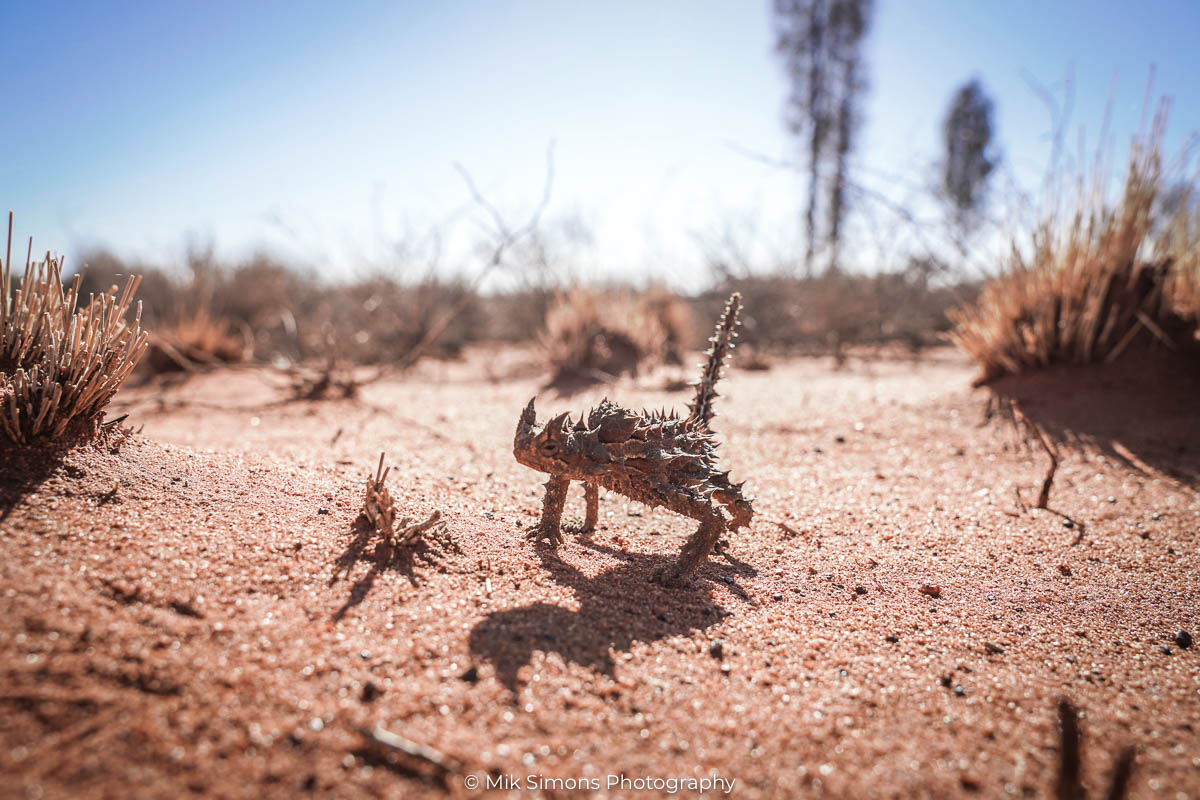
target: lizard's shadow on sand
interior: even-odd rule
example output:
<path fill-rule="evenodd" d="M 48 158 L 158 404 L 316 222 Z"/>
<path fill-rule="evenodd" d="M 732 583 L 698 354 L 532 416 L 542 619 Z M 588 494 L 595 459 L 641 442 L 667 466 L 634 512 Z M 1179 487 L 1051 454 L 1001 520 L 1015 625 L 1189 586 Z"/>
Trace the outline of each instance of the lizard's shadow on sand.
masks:
<path fill-rule="evenodd" d="M 710 591 L 713 579 L 719 580 L 737 594 L 749 599 L 737 584 L 737 577 L 751 577 L 757 573 L 744 563 L 712 560 L 702 568 L 688 588 L 671 589 L 649 582 L 656 570 L 674 563 L 675 556 L 628 553 L 581 538 L 579 542 L 598 552 L 619 559 L 622 563 L 591 578 L 561 559 L 551 548 L 537 547 L 543 565 L 553 581 L 574 591 L 579 606 L 577 611 L 542 602 L 491 613 L 470 632 L 469 648 L 473 657 L 493 664 L 497 679 L 515 693 L 518 688 L 518 671 L 530 662 L 534 651 L 558 653 L 564 661 L 583 665 L 611 676 L 616 671 L 612 653 L 628 652 L 634 642 L 648 642 L 705 629 L 720 622 L 731 613 L 713 600 Z"/>

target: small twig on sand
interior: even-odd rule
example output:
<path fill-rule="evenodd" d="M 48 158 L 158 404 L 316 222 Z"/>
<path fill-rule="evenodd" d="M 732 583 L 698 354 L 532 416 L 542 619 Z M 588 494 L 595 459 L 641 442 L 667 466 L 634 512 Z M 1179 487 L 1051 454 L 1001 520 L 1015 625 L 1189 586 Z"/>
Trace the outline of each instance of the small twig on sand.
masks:
<path fill-rule="evenodd" d="M 1013 412 L 1036 436 L 1050 461 L 1048 470 L 1041 487 L 1035 507 L 1039 509 L 1047 509 L 1049 497 L 1053 482 L 1059 463 L 1058 455 L 1052 447 L 1041 428 L 1035 423 L 1018 407 L 1014 404 L 1012 408 Z"/>
<path fill-rule="evenodd" d="M 115 480 L 113 486 L 109 491 L 98 498 L 98 505 L 104 505 L 116 501 L 118 497 L 118 493 L 120 488 L 120 484 L 119 480 Z"/>
<path fill-rule="evenodd" d="M 432 529 L 442 535 L 445 531 L 445 523 L 441 522 L 440 511 L 435 509 L 426 521 L 418 523 L 411 523 L 406 518 L 403 528 L 397 532 L 395 543 L 400 546 L 406 545 L 413 542 L 424 533 Z"/>
<path fill-rule="evenodd" d="M 769 520 L 774 524 L 791 537 L 796 537 L 800 535 L 799 531 L 779 520 Z"/>
<path fill-rule="evenodd" d="M 1062 698 L 1058 704 L 1058 712 L 1060 732 L 1060 750 L 1059 767 L 1055 795 L 1058 800 L 1082 800 L 1085 796 L 1080 779 L 1081 766 L 1080 737 L 1076 710 L 1069 700 Z"/>
<path fill-rule="evenodd" d="M 1051 445 L 1043 430 L 1026 415 L 1016 404 L 1012 402 L 1011 407 L 1014 418 L 1024 423 L 1028 429 L 1032 431 L 1037 438 L 1050 461 L 1046 475 L 1042 483 L 1034 508 L 1048 511 L 1062 518 L 1067 526 L 1077 529 L 1077 535 L 1071 545 L 1079 545 L 1086 531 L 1086 525 L 1064 513 L 1048 507 L 1049 497 L 1059 463 L 1058 453 Z M 1025 507 L 1018 488 L 1017 493 L 1018 507 L 1024 511 Z"/>
<path fill-rule="evenodd" d="M 1021 495 L 1020 488 L 1019 486 L 1013 486 L 1017 509 L 1019 513 L 1016 515 L 1018 516 L 1027 512 L 1028 508 Z"/>
<path fill-rule="evenodd" d="M 420 744 L 388 730 L 380 724 L 371 729 L 361 727 L 359 732 L 368 742 L 389 751 L 401 754 L 431 767 L 442 777 L 461 772 L 464 764 L 457 759 L 427 745 Z"/>

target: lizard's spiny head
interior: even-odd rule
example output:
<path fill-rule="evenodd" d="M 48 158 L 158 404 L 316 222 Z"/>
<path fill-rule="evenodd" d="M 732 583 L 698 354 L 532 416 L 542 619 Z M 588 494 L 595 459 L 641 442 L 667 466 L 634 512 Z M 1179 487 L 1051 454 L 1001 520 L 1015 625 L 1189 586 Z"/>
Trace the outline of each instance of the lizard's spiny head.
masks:
<path fill-rule="evenodd" d="M 517 461 L 523 465 L 548 473 L 557 473 L 567 470 L 566 456 L 570 446 L 570 440 L 568 428 L 568 414 L 564 413 L 550 420 L 543 427 L 537 424 L 533 398 L 522 413 L 517 425 L 514 441 L 514 455 Z"/>

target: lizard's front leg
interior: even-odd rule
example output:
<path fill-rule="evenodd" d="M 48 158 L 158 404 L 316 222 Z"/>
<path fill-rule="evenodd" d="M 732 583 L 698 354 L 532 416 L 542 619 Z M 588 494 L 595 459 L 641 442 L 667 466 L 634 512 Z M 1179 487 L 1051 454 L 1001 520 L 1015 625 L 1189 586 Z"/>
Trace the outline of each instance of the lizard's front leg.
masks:
<path fill-rule="evenodd" d="M 551 475 L 545 486 L 542 515 L 539 523 L 528 530 L 526 536 L 530 539 L 547 542 L 553 546 L 562 542 L 562 536 L 560 524 L 570 482 L 568 478 L 555 475 Z"/>
<path fill-rule="evenodd" d="M 586 534 L 594 532 L 598 521 L 598 505 L 599 501 L 598 484 L 591 482 L 584 483 L 585 491 L 585 501 L 586 505 L 585 518 L 580 533 Z"/>

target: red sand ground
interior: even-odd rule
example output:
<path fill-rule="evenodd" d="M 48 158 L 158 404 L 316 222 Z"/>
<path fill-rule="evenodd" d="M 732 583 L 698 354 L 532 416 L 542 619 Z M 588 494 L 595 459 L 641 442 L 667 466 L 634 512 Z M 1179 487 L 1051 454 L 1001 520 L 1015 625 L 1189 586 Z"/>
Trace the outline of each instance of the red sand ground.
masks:
<path fill-rule="evenodd" d="M 463 781 L 508 776 L 544 787 L 510 796 L 635 796 L 629 788 L 588 792 L 548 780 L 722 777 L 739 797 L 1045 797 L 1051 793 L 1057 756 L 1054 702 L 1065 694 L 1085 711 L 1084 775 L 1097 797 L 1119 748 L 1137 745 L 1133 798 L 1200 798 L 1200 646 L 1182 649 L 1172 639 L 1181 628 L 1200 636 L 1200 505 L 1194 488 L 1200 465 L 1194 382 L 1168 392 L 1148 378 L 1120 379 L 1103 405 L 1093 390 L 1113 376 L 1068 371 L 999 387 L 1066 443 L 1050 506 L 1087 526 L 1082 534 L 1052 511 L 1019 511 L 1015 491 L 1032 503 L 1046 458 L 1007 422 L 984 419 L 988 391 L 969 389 L 970 366 L 944 352 L 922 362 L 856 361 L 836 372 L 823 360 L 789 360 L 766 372 L 732 372 L 718 410 L 725 462 L 757 498 L 758 517 L 688 590 L 666 590 L 646 580 L 691 532 L 692 522 L 602 493 L 602 529 L 550 552 L 523 540 L 522 529 L 537 519 L 542 477 L 513 462 L 510 441 L 519 411 L 538 385 L 492 353 L 366 387 L 358 400 L 288 403 L 269 372 L 212 373 L 175 388 L 126 390 L 112 409 L 145 430 L 115 453 L 88 447 L 39 473 L 10 459 L 0 467 L 0 795 L 10 797 L 121 797 L 476 796 Z M 426 560 L 385 559 L 355 528 L 364 481 L 383 449 L 394 468 L 387 482 L 410 518 L 441 510 L 459 550 Z M 628 405 L 683 405 L 688 395 L 663 391 L 662 374 L 606 389 Z M 374 743 L 361 731 L 378 726 L 438 752 L 439 766 Z M 590 404 L 600 392 L 563 400 L 542 396 L 540 414 Z M 582 492 L 574 489 L 567 517 L 582 515 Z"/>

